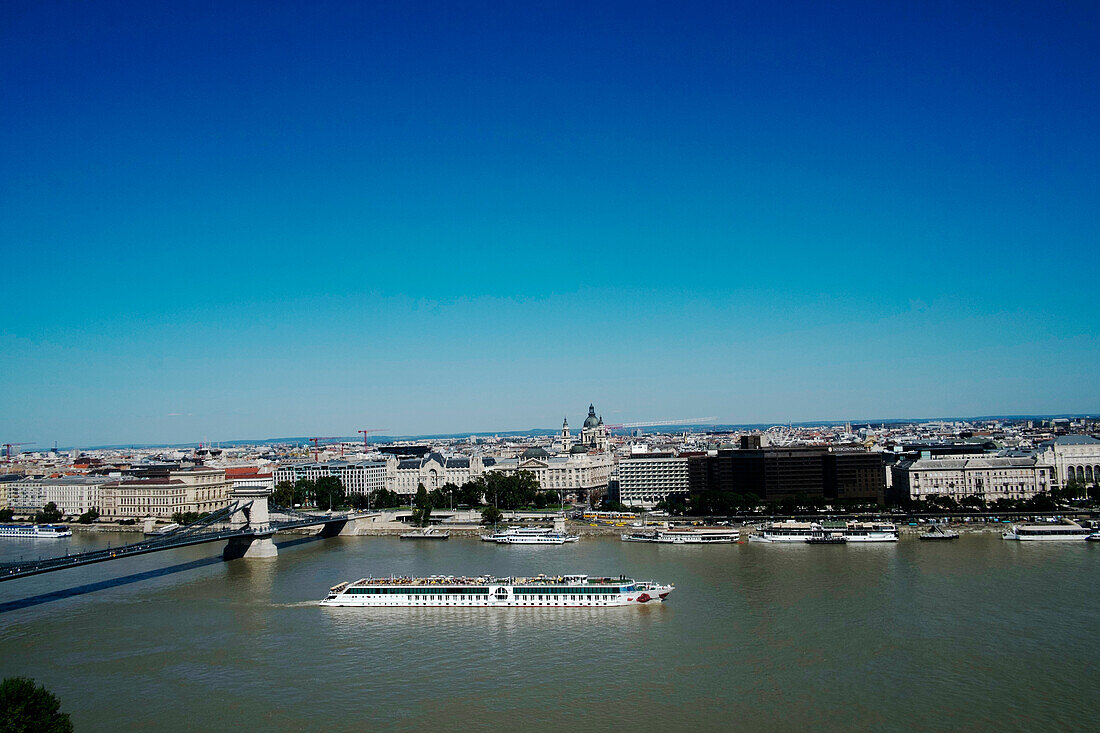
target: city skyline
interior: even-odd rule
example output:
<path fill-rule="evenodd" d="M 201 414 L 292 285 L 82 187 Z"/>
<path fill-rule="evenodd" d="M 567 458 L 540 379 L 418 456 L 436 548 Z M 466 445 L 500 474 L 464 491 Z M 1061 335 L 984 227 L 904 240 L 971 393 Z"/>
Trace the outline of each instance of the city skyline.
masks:
<path fill-rule="evenodd" d="M 932 4 L 903 9 L 852 2 L 739 8 L 716 4 L 566 4 L 544 7 L 389 5 L 338 7 L 256 3 L 219 8 L 11 3 L 1 10 L 4 112 L 0 112 L 0 247 L 6 256 L 8 304 L 0 334 L 5 376 L 0 389 L 0 440 L 51 445 L 170 443 L 381 428 L 392 434 L 504 431 L 556 425 L 594 399 L 608 422 L 716 415 L 740 423 L 780 423 L 874 415 L 1086 414 L 1100 412 L 1100 365 L 1095 314 L 1100 234 L 1094 42 L 1100 9 L 1026 3 L 998 11 Z"/>

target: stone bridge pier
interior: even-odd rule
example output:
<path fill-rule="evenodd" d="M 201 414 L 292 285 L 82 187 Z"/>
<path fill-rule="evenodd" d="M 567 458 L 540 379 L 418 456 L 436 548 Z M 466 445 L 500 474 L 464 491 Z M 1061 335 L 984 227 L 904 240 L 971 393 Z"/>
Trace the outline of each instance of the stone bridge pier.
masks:
<path fill-rule="evenodd" d="M 223 552 L 223 559 L 227 560 L 240 558 L 253 559 L 267 559 L 277 557 L 278 551 L 272 539 L 275 531 L 271 528 L 268 501 L 271 491 L 265 488 L 251 487 L 233 489 L 230 495 L 231 500 L 237 501 L 238 509 L 231 514 L 229 522 L 231 529 L 252 528 L 252 533 L 230 538 Z"/>

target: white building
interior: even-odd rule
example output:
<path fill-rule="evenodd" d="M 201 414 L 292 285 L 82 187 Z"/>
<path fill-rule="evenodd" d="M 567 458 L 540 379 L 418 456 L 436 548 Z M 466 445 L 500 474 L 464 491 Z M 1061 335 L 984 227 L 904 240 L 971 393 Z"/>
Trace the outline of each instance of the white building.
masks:
<path fill-rule="evenodd" d="M 421 484 L 429 491 L 437 489 L 448 483 L 460 486 L 481 476 L 496 465 L 496 459 L 479 455 L 467 456 L 445 456 L 437 451 L 420 458 L 399 459 L 393 456 L 388 456 L 386 461 L 387 489 L 403 495 L 414 495 Z"/>
<path fill-rule="evenodd" d="M 609 453 L 591 453 L 576 451 L 581 446 L 574 446 L 572 453 L 561 455 L 552 455 L 540 448 L 527 449 L 520 457 L 500 459 L 489 469 L 508 472 L 527 471 L 534 474 L 542 490 L 562 492 L 568 497 L 585 500 L 593 493 L 606 490 L 613 467 L 613 459 Z"/>
<path fill-rule="evenodd" d="M 365 494 L 374 492 L 387 487 L 387 463 L 380 461 L 363 461 L 351 462 L 335 460 L 323 462 L 287 464 L 274 469 L 274 485 L 284 482 L 294 483 L 299 480 L 306 479 L 312 481 L 328 476 L 333 476 L 339 478 L 347 494 Z"/>
<path fill-rule="evenodd" d="M 672 494 L 686 495 L 689 490 L 688 467 L 688 458 L 669 455 L 659 455 L 634 454 L 618 463 L 619 494 L 621 503 L 632 506 L 640 506 L 651 508 Z"/>
<path fill-rule="evenodd" d="M 1065 486 L 1071 479 L 1087 486 L 1100 482 L 1100 441 L 1088 435 L 1069 435 L 1055 437 L 1050 443 L 1045 444 L 1039 455 L 1042 461 L 1054 468 L 1054 483 L 1059 486 Z"/>
<path fill-rule="evenodd" d="M 960 456 L 901 462 L 893 467 L 895 491 L 906 492 L 910 500 L 923 500 L 932 495 L 948 496 L 957 501 L 967 496 L 977 496 L 989 502 L 1001 499 L 1027 499 L 1050 489 L 1052 484 L 1052 468 L 1033 457 Z"/>
<path fill-rule="evenodd" d="M 62 513 L 67 516 L 83 514 L 93 507 L 99 508 L 100 502 L 100 487 L 112 479 L 99 476 L 64 476 L 57 478 L 26 479 L 8 484 L 8 501 L 13 512 L 20 514 L 31 514 L 42 509 L 48 502 L 54 502 Z"/>
<path fill-rule="evenodd" d="M 223 509 L 229 502 L 229 491 L 231 484 L 227 481 L 225 469 L 205 466 L 198 466 L 191 468 L 168 469 L 164 473 L 122 478 L 101 485 L 99 512 L 104 519 L 141 518 L 151 516 L 167 520 L 176 512 L 208 513 Z"/>

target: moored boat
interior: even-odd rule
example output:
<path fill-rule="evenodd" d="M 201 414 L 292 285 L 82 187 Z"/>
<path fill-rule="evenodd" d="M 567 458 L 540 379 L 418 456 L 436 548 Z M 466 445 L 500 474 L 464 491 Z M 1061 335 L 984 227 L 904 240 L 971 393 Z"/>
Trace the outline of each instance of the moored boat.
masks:
<path fill-rule="evenodd" d="M 1006 540 L 1023 541 L 1075 541 L 1084 540 L 1092 534 L 1092 530 L 1082 527 L 1078 523 L 1067 521 L 1055 524 L 1029 524 L 1013 525 L 1009 532 L 1003 533 L 1002 537 Z"/>
<path fill-rule="evenodd" d="M 533 607 L 587 607 L 591 608 L 633 606 L 664 601 L 675 586 L 651 581 L 637 581 L 624 577 L 594 577 L 578 574 L 561 576 L 508 577 L 500 578 L 491 576 L 463 577 L 450 576 L 365 578 L 352 582 L 343 582 L 331 588 L 321 605 L 330 606 L 384 607 L 494 607 L 498 608 Z"/>
<path fill-rule="evenodd" d="M 682 530 L 672 530 L 658 529 L 652 532 L 636 532 L 626 533 L 621 536 L 622 541 L 659 543 L 664 544 L 724 544 L 735 543 L 740 540 L 740 532 L 735 530 L 700 529 Z"/>
<path fill-rule="evenodd" d="M 560 545 L 579 540 L 578 536 L 548 528 L 537 528 L 523 527 L 510 529 L 488 535 L 482 535 L 481 539 L 485 541 L 494 542 L 498 544 L 547 545 Z"/>
<path fill-rule="evenodd" d="M 46 524 L 44 525 L 29 524 L 25 525 L 0 525 L 0 537 L 33 538 L 59 538 L 72 536 L 72 531 L 67 526 Z"/>

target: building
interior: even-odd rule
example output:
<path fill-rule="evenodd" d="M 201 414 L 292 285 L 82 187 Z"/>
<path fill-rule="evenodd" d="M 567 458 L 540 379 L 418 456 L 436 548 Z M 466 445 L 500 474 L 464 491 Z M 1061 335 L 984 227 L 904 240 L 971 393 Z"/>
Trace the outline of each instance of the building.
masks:
<path fill-rule="evenodd" d="M 1055 437 L 1052 441 L 1043 445 L 1039 455 L 1039 460 L 1053 467 L 1053 483 L 1057 486 L 1062 487 L 1074 480 L 1086 486 L 1100 483 L 1100 440 L 1086 435 L 1067 435 Z"/>
<path fill-rule="evenodd" d="M 241 489 L 266 489 L 270 491 L 274 488 L 274 474 L 270 472 L 262 472 L 258 466 L 244 466 L 240 467 L 229 467 L 225 468 L 226 480 L 230 482 L 232 490 Z"/>
<path fill-rule="evenodd" d="M 884 454 L 860 449 L 847 449 L 837 447 L 826 454 L 824 468 L 824 498 L 843 501 L 885 503 L 885 493 L 888 482 L 888 475 L 885 467 Z"/>
<path fill-rule="evenodd" d="M 496 459 L 479 455 L 467 456 L 445 456 L 441 453 L 434 451 L 420 458 L 412 458 L 398 459 L 393 456 L 387 456 L 386 465 L 387 489 L 403 495 L 414 495 L 422 484 L 429 492 L 448 484 L 460 486 L 481 476 L 496 465 Z"/>
<path fill-rule="evenodd" d="M 652 508 L 673 494 L 687 495 L 689 488 L 689 458 L 676 456 L 669 454 L 636 454 L 618 463 L 618 497 L 620 502 L 627 505 Z"/>
<path fill-rule="evenodd" d="M 604 424 L 601 416 L 597 417 L 593 404 L 590 404 L 588 415 L 583 423 L 578 445 L 573 445 L 568 433 L 568 425 L 563 423 L 563 441 L 569 441 L 571 445 L 570 450 L 579 446 L 586 450 L 605 452 L 610 449 L 610 442 L 609 431 Z"/>
<path fill-rule="evenodd" d="M 331 461 L 288 464 L 277 467 L 274 472 L 274 485 L 285 482 L 294 483 L 300 480 L 316 481 L 320 478 L 331 476 L 339 478 L 347 494 L 363 494 L 372 493 L 387 487 L 387 461 L 347 461 L 335 460 Z"/>
<path fill-rule="evenodd" d="M 799 497 L 856 500 L 882 502 L 885 497 L 886 478 L 882 454 L 851 447 L 797 446 L 767 446 L 758 448 L 719 448 L 715 454 L 688 458 L 688 475 L 690 492 L 713 491 L 753 494 L 765 501 L 778 501 Z"/>
<path fill-rule="evenodd" d="M 226 479 L 225 469 L 201 466 L 190 468 L 158 467 L 146 470 L 134 469 L 132 475 L 100 485 L 100 515 L 106 519 L 141 518 L 151 516 L 169 520 L 175 512 L 207 513 L 221 509 L 228 505 L 230 484 Z"/>
<path fill-rule="evenodd" d="M 987 502 L 1003 499 L 1027 499 L 1052 488 L 1053 469 L 1035 457 L 960 456 L 956 458 L 944 458 L 909 460 L 902 461 L 893 467 L 893 492 L 896 497 L 922 501 L 932 495 L 946 496 L 958 501 L 967 496 L 976 496 Z"/>
<path fill-rule="evenodd" d="M 10 498 L 9 487 L 11 483 L 24 479 L 26 477 L 21 474 L 0 474 L 0 509 L 10 508 Z"/>
<path fill-rule="evenodd" d="M 93 508 L 98 508 L 100 501 L 100 487 L 111 479 L 97 476 L 63 476 L 52 478 L 29 478 L 7 484 L 10 508 L 17 514 L 31 514 L 42 509 L 48 502 L 53 502 L 64 515 L 73 516 L 82 514 Z"/>
<path fill-rule="evenodd" d="M 589 497 L 606 491 L 614 464 L 611 453 L 576 452 L 577 444 L 569 454 L 553 455 L 540 448 L 527 449 L 520 457 L 499 459 L 488 470 L 511 472 L 527 471 L 535 475 L 542 490 L 562 492 L 567 500 L 571 498 L 581 501 L 588 501 Z"/>

